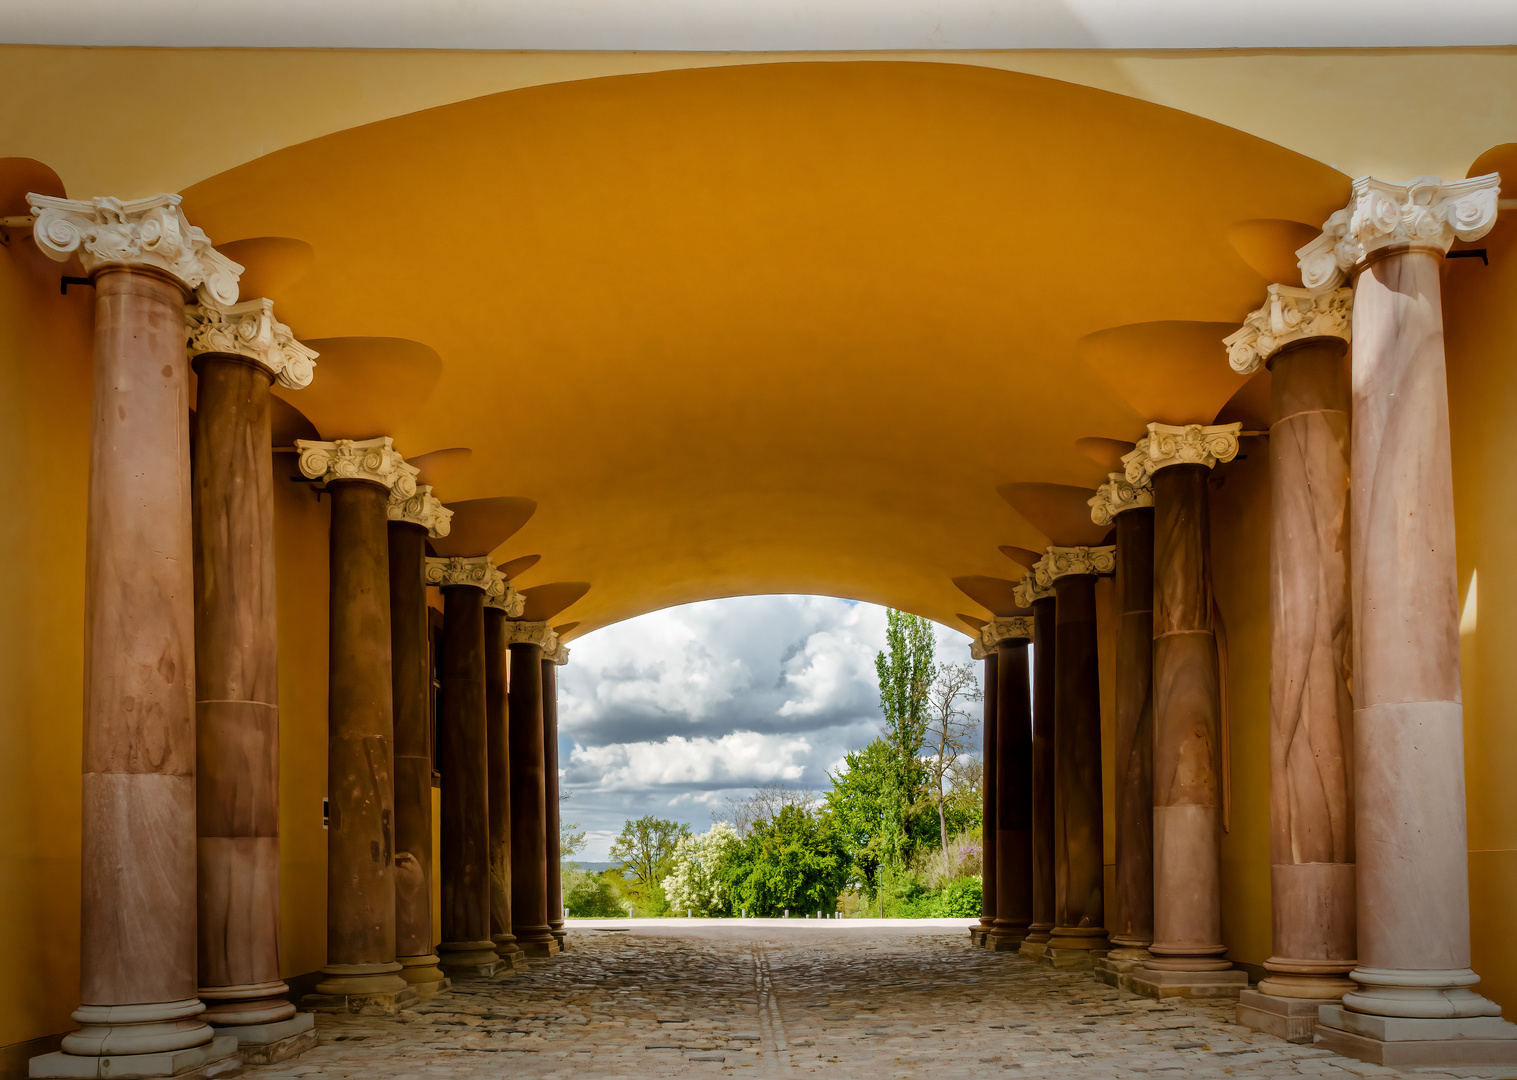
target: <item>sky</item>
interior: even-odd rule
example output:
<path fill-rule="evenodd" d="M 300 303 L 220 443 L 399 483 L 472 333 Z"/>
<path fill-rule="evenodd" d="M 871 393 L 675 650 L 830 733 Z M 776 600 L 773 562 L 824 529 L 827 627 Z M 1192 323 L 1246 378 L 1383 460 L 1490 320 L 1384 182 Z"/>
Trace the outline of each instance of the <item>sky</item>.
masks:
<path fill-rule="evenodd" d="M 727 796 L 743 797 L 757 785 L 771 782 L 823 791 L 848 750 L 864 746 L 882 727 L 873 659 L 886 639 L 884 607 L 821 596 L 769 595 L 712 600 L 665 609 L 595 631 L 572 642 L 570 663 L 559 670 L 560 780 L 563 819 L 586 831 L 585 861 L 603 861 L 626 820 L 648 814 L 687 823 L 697 832 L 706 830 Z M 969 663 L 967 636 L 935 625 L 938 663 Z"/>

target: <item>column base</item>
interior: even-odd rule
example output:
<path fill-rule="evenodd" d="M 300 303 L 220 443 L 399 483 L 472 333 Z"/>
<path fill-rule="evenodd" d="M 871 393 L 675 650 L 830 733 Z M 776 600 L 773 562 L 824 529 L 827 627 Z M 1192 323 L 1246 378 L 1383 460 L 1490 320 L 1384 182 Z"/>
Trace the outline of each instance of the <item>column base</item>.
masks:
<path fill-rule="evenodd" d="M 241 1072 L 242 1058 L 238 1051 L 238 1039 L 228 1035 L 219 1035 L 203 1045 L 164 1052 L 139 1054 L 78 1055 L 60 1051 L 31 1058 L 27 1075 L 34 1080 L 71 1078 L 138 1077 L 144 1078 L 173 1077 L 177 1080 L 213 1080 L 218 1077 L 236 1076 Z"/>
<path fill-rule="evenodd" d="M 1048 943 L 1046 939 L 1036 940 L 1029 936 L 1020 943 L 1018 950 L 1021 955 L 1035 962 L 1040 962 L 1043 954 L 1047 949 Z"/>
<path fill-rule="evenodd" d="M 406 1007 L 416 1002 L 419 996 L 415 988 L 403 985 L 403 989 L 396 991 L 358 992 L 343 994 L 315 993 L 304 996 L 301 1003 L 304 1008 L 313 1012 L 327 1012 L 374 1016 L 394 1016 Z M 326 984 L 318 984 L 318 992 Z"/>
<path fill-rule="evenodd" d="M 1320 999 L 1276 996 L 1256 990 L 1244 990 L 1240 991 L 1236 1014 L 1237 1024 L 1270 1034 L 1293 1043 L 1312 1044 L 1317 1028 Z"/>
<path fill-rule="evenodd" d="M 518 939 L 518 946 L 527 959 L 548 958 L 559 954 L 561 950 L 558 940 L 549 934 L 545 939 Z"/>
<path fill-rule="evenodd" d="M 993 926 L 993 922 L 983 921 L 969 927 L 969 933 L 972 943 L 978 947 L 986 947 L 988 943 L 988 936 Z"/>
<path fill-rule="evenodd" d="M 288 985 L 280 980 L 265 983 L 215 987 L 200 987 L 196 994 L 206 1006 L 199 1019 L 217 1028 L 273 1024 L 293 1017 L 296 1013 L 296 1007 L 284 997 L 289 991 Z"/>
<path fill-rule="evenodd" d="M 465 977 L 492 977 L 501 969 L 501 962 L 492 940 L 443 943 L 438 946 L 439 964 L 442 970 L 452 976 Z"/>
<path fill-rule="evenodd" d="M 1144 962 L 1152 956 L 1145 947 L 1121 946 L 1113 949 L 1105 955 L 1096 959 L 1092 970 L 1097 979 L 1108 985 L 1132 991 L 1132 976 L 1143 969 Z"/>
<path fill-rule="evenodd" d="M 292 1017 L 266 1024 L 214 1028 L 218 1036 L 231 1036 L 237 1039 L 240 1054 L 244 1063 L 250 1065 L 272 1064 L 288 1060 L 318 1045 L 319 1038 L 315 1028 L 315 1016 L 310 1013 L 298 1013 Z"/>
<path fill-rule="evenodd" d="M 1517 1025 L 1495 1016 L 1436 1018 L 1391 1017 L 1358 1013 L 1337 1004 L 1318 1005 L 1317 1045 L 1343 1055 L 1392 1068 L 1418 1068 L 1460 1066 L 1517 1066 Z"/>
<path fill-rule="evenodd" d="M 1105 949 L 1070 948 L 1057 947 L 1054 943 L 1047 943 L 1035 960 L 1039 965 L 1062 970 L 1092 970 L 1096 962 L 1107 954 Z"/>
<path fill-rule="evenodd" d="M 438 957 L 434 954 L 429 953 L 416 956 L 403 956 L 396 959 L 403 966 L 399 976 L 416 991 L 417 1001 L 427 1000 L 451 988 L 451 980 L 440 970 Z"/>
<path fill-rule="evenodd" d="M 997 924 L 988 933 L 985 938 L 984 947 L 992 951 L 1001 952 L 1018 952 L 1022 943 L 1026 936 L 1026 927 L 1004 926 Z"/>
<path fill-rule="evenodd" d="M 1237 998 L 1248 985 L 1247 972 L 1232 969 L 1195 971 L 1158 969 L 1145 965 L 1131 974 L 1131 992 L 1155 999 L 1174 997 L 1199 998 Z"/>
<path fill-rule="evenodd" d="M 558 942 L 560 951 L 567 951 L 566 939 L 567 935 L 567 931 L 561 928 L 553 928 L 549 931 Z"/>

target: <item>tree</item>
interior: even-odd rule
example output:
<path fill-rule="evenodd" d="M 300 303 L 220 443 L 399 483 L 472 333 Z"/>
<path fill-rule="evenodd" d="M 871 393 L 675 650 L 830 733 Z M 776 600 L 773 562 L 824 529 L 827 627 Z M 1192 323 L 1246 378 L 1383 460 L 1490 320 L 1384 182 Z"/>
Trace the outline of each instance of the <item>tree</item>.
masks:
<path fill-rule="evenodd" d="M 892 754 L 894 799 L 890 806 L 891 821 L 885 840 L 892 861 L 909 862 L 912 846 L 910 830 L 927 777 L 920 757 L 926 732 L 929 692 L 935 673 L 935 644 L 930 621 L 924 618 L 890 608 L 887 612 L 886 651 L 877 654 L 876 667 L 884 725 L 883 737 Z"/>
<path fill-rule="evenodd" d="M 659 914 L 666 905 L 661 883 L 671 869 L 676 844 L 681 837 L 691 835 L 687 825 L 647 815 L 634 821 L 627 820 L 621 833 L 611 846 L 609 854 L 627 881 L 630 893 L 641 902 L 637 905 L 651 914 Z"/>
<path fill-rule="evenodd" d="M 861 749 L 854 750 L 845 755 L 842 769 L 829 776 L 832 786 L 826 796 L 826 804 L 836 828 L 849 847 L 855 864 L 869 889 L 874 890 L 879 863 L 888 855 L 886 838 L 894 820 L 891 805 L 895 795 L 894 753 L 884 740 L 877 738 Z"/>
<path fill-rule="evenodd" d="M 948 813 L 946 795 L 957 763 L 973 743 L 974 721 L 962 705 L 982 698 L 971 665 L 948 664 L 937 668 L 935 677 L 928 690 L 926 723 L 923 742 L 925 767 L 938 811 L 940 849 L 946 851 L 949 845 Z"/>
<path fill-rule="evenodd" d="M 772 821 L 756 825 L 745 840 L 733 847 L 719 870 L 733 909 L 745 909 L 759 916 L 777 916 L 788 910 L 797 914 L 835 911 L 837 898 L 848 882 L 850 862 L 844 840 L 826 811 L 809 811 L 793 805 L 783 807 Z"/>
<path fill-rule="evenodd" d="M 684 835 L 677 842 L 673 859 L 673 869 L 663 882 L 664 892 L 675 914 L 694 913 L 707 917 L 727 913 L 726 892 L 720 877 L 721 862 L 739 843 L 738 834 L 729 823 L 717 821 L 707 833 L 698 836 Z"/>
<path fill-rule="evenodd" d="M 739 799 L 731 796 L 725 797 L 723 809 L 713 813 L 713 819 L 731 824 L 739 839 L 745 838 L 756 824 L 773 820 L 784 806 L 793 805 L 808 810 L 814 809 L 822 797 L 812 790 L 788 787 L 771 781 L 756 788 L 749 796 Z"/>
<path fill-rule="evenodd" d="M 575 823 L 566 823 L 561 821 L 559 828 L 559 852 L 562 860 L 579 852 L 584 848 L 586 840 L 586 833 Z"/>

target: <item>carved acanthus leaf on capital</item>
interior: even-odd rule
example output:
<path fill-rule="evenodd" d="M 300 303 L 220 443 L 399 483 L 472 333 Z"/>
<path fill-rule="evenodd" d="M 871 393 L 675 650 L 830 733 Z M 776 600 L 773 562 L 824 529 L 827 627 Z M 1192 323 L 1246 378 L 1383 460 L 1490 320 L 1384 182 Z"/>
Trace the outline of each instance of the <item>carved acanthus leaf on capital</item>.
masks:
<path fill-rule="evenodd" d="M 359 480 L 377 483 L 389 489 L 392 501 L 397 498 L 408 499 L 417 492 L 416 477 L 421 470 L 409 464 L 393 448 L 393 441 L 389 436 L 367 440 L 337 440 L 330 442 L 310 440 L 296 440 L 295 445 L 299 453 L 299 468 L 306 477 L 326 483 L 347 480 Z"/>
<path fill-rule="evenodd" d="M 454 512 L 445 506 L 434 496 L 430 485 L 419 485 L 410 496 L 403 496 L 393 490 L 386 510 L 389 521 L 411 523 L 425 528 L 432 539 L 446 537 L 451 532 L 451 522 Z"/>
<path fill-rule="evenodd" d="M 1211 426 L 1196 424 L 1180 426 L 1150 423 L 1147 434 L 1134 451 L 1123 457 L 1126 479 L 1135 482 L 1171 465 L 1198 464 L 1209 468 L 1232 460 L 1239 453 L 1238 437 L 1242 427 L 1241 423 Z"/>
<path fill-rule="evenodd" d="M 1060 578 L 1073 575 L 1101 575 L 1114 573 L 1115 567 L 1115 547 L 1110 545 L 1095 547 L 1086 546 L 1064 547 L 1052 546 L 1032 568 L 1032 574 L 1041 586 L 1048 589 Z"/>
<path fill-rule="evenodd" d="M 969 646 L 971 659 L 975 661 L 983 660 L 987 658 L 988 652 L 983 643 L 978 637 L 971 639 Z"/>
<path fill-rule="evenodd" d="M 1095 496 L 1088 500 L 1093 523 L 1103 526 L 1110 526 L 1117 515 L 1124 511 L 1153 505 L 1153 490 L 1147 474 L 1131 481 L 1123 472 L 1108 473 L 1108 480 L 1097 489 Z"/>
<path fill-rule="evenodd" d="M 237 303 L 238 283 L 243 267 L 215 250 L 203 231 L 189 223 L 180 207 L 180 195 L 166 194 L 125 202 L 108 196 L 82 201 L 31 193 L 27 198 L 34 216 L 33 241 L 51 258 L 62 263 L 77 252 L 87 275 L 111 265 L 157 269 L 173 277 L 205 303 L 225 307 Z"/>
<path fill-rule="evenodd" d="M 310 384 L 314 371 L 314 360 L 320 354 L 296 341 L 289 327 L 274 318 L 272 301 L 260 298 L 243 302 L 224 309 L 208 305 L 191 304 L 186 306 L 187 349 L 191 357 L 206 354 L 231 355 L 251 359 L 270 371 L 281 385 L 291 389 L 300 389 Z"/>
<path fill-rule="evenodd" d="M 1359 264 L 1380 249 L 1400 244 L 1446 253 L 1455 239 L 1470 241 L 1480 238 L 1492 227 L 1497 217 L 1500 176 L 1494 173 L 1446 183 L 1437 177 L 1420 177 L 1403 186 L 1367 176 L 1354 180 L 1349 206 L 1334 213 L 1324 225 L 1322 234 L 1296 252 L 1305 288 L 1318 293 L 1338 287 Z"/>
<path fill-rule="evenodd" d="M 1017 606 L 1025 609 L 1030 608 L 1035 601 L 1054 596 L 1052 588 L 1039 582 L 1034 571 L 1030 569 L 1015 585 L 1013 591 L 1013 598 Z"/>
<path fill-rule="evenodd" d="M 1241 374 L 1251 374 L 1286 345 L 1309 338 L 1334 337 L 1347 342 L 1351 337 L 1352 289 L 1343 288 L 1317 293 L 1306 289 L 1272 283 L 1268 288 L 1266 303 L 1248 315 L 1240 329 L 1224 339 L 1231 366 Z"/>
<path fill-rule="evenodd" d="M 997 617 L 988 622 L 981 628 L 980 643 L 985 650 L 993 650 L 1004 640 L 1031 640 L 1033 632 L 1033 620 L 1031 616 L 1015 616 L 1011 617 Z"/>
<path fill-rule="evenodd" d="M 568 663 L 570 650 L 555 633 L 552 648 L 545 647 L 543 658 L 559 666 L 563 666 Z"/>
<path fill-rule="evenodd" d="M 505 625 L 505 640 L 507 644 L 536 644 L 543 648 L 545 656 L 561 645 L 557 634 L 546 621 L 508 621 Z"/>
<path fill-rule="evenodd" d="M 519 618 L 525 611 L 525 597 L 514 588 L 502 573 L 499 577 L 499 584 L 487 592 L 486 606 L 501 611 L 509 618 L 514 619 Z"/>

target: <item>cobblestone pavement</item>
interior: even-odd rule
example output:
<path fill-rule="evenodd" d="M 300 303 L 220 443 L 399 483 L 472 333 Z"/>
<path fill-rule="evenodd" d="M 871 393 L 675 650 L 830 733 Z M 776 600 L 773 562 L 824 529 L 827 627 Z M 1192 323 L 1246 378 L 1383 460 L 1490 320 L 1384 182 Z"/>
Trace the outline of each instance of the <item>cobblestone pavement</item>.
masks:
<path fill-rule="evenodd" d="M 571 928 L 571 951 L 504 977 L 461 981 L 449 992 L 393 1018 L 319 1016 L 320 1046 L 291 1062 L 246 1070 L 258 1080 L 294 1078 L 549 1077 L 644 1080 L 673 1076 L 896 1078 L 1055 1077 L 1394 1077 L 1402 1074 L 1236 1027 L 1229 1004 L 1155 1002 L 1104 986 L 1087 973 L 1053 972 L 1016 957 L 973 948 L 963 927 L 825 927 L 659 923 L 649 920 L 628 933 Z"/>

